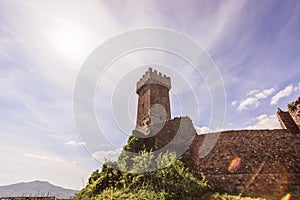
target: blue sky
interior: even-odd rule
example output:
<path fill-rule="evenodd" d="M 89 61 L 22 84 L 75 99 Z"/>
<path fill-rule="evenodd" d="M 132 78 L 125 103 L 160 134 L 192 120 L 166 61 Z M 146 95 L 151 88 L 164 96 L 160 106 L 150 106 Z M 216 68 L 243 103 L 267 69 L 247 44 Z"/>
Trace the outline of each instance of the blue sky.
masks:
<path fill-rule="evenodd" d="M 218 68 L 224 83 L 226 94 L 226 116 L 223 129 L 261 128 L 279 128 L 275 114 L 278 106 L 285 109 L 288 103 L 300 96 L 300 44 L 299 40 L 300 30 L 300 2 L 291 0 L 283 1 L 276 0 L 270 1 L 240 1 L 236 0 L 226 1 L 140 1 L 126 0 L 121 5 L 119 1 L 18 1 L 1 0 L 0 5 L 0 107 L 1 111 L 0 116 L 0 185 L 37 179 L 46 180 L 56 184 L 71 188 L 80 189 L 92 171 L 100 166 L 91 153 L 101 159 L 114 157 L 124 143 L 135 123 L 136 105 L 135 84 L 141 74 L 146 70 L 149 63 L 156 63 L 161 71 L 171 76 L 173 85 L 171 99 L 173 116 L 184 115 L 190 116 L 200 131 L 208 131 L 211 108 L 208 91 L 202 79 L 194 76 L 188 65 L 175 56 L 159 51 L 140 51 L 124 56 L 115 62 L 99 84 L 96 93 L 96 111 L 98 120 L 106 130 L 113 132 L 107 134 L 107 139 L 116 149 L 100 149 L 94 152 L 87 152 L 77 132 L 73 116 L 72 98 L 77 75 L 83 63 L 94 49 L 113 36 L 129 30 L 146 27 L 157 27 L 175 30 L 188 36 L 205 48 Z M 115 94 L 115 99 L 124 99 L 124 104 L 120 105 L 120 109 L 126 109 L 128 117 L 125 125 L 119 124 L 112 117 L 111 100 Z M 199 106 L 199 112 L 195 113 L 193 102 Z M 129 80 L 124 74 L 131 74 L 134 78 Z M 173 73 L 168 66 L 173 66 L 177 73 Z M 196 90 L 196 100 L 190 95 Z M 189 82 L 181 85 L 181 80 Z M 199 113 L 200 119 L 195 121 Z M 124 91 L 119 93 L 113 91 Z"/>

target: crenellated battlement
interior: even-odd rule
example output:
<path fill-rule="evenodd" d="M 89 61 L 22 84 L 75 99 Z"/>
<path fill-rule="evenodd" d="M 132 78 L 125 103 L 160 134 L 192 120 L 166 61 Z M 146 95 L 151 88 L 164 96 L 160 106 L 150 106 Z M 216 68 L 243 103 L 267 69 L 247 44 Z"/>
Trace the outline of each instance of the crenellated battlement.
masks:
<path fill-rule="evenodd" d="M 171 89 L 171 82 L 170 77 L 169 77 L 165 75 L 160 72 L 157 72 L 157 70 L 154 70 L 150 67 L 140 79 L 137 83 L 136 90 L 137 93 L 141 87 L 147 84 L 156 84 L 161 85 L 169 89 Z"/>

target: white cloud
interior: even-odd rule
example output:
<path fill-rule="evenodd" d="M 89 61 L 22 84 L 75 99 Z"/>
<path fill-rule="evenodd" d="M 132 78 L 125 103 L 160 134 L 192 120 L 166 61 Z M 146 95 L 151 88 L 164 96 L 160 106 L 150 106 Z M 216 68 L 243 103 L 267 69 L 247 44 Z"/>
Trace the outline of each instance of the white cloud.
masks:
<path fill-rule="evenodd" d="M 239 111 L 251 109 L 254 109 L 258 107 L 259 105 L 259 103 L 258 99 L 254 98 L 245 98 L 247 99 L 243 99 L 240 103 L 237 109 Z"/>
<path fill-rule="evenodd" d="M 268 88 L 270 89 L 260 90 L 253 90 L 247 93 L 246 95 L 251 97 L 245 98 L 247 99 L 242 99 L 239 103 L 238 108 L 237 106 L 237 111 L 241 112 L 241 111 L 245 110 L 249 110 L 252 109 L 252 110 L 256 108 L 260 105 L 260 100 L 265 99 L 269 96 L 275 92 L 275 88 Z"/>
<path fill-rule="evenodd" d="M 267 89 L 263 90 L 260 92 L 255 93 L 255 97 L 258 99 L 263 99 L 267 98 L 267 97 L 275 92 L 275 88 L 269 88 L 271 89 Z"/>
<path fill-rule="evenodd" d="M 71 140 L 69 141 L 63 144 L 74 146 L 83 145 L 86 143 L 82 142 L 78 142 L 73 140 Z"/>
<path fill-rule="evenodd" d="M 245 95 L 250 96 L 254 94 L 259 92 L 259 90 L 252 90 Z"/>
<path fill-rule="evenodd" d="M 98 161 L 102 163 L 106 161 L 107 160 L 116 161 L 122 150 L 122 148 L 118 148 L 118 149 L 106 151 L 99 151 L 95 152 L 92 154 L 94 158 L 98 160 Z"/>
<path fill-rule="evenodd" d="M 42 160 L 54 162 L 62 162 L 62 160 L 58 158 L 46 156 L 44 155 L 33 154 L 29 153 L 25 153 L 24 156 L 30 158 L 36 159 L 38 160 Z"/>
<path fill-rule="evenodd" d="M 286 88 L 280 91 L 274 95 L 271 99 L 270 105 L 276 105 L 281 98 L 289 96 L 293 91 L 294 90 L 293 85 L 288 85 Z"/>
<path fill-rule="evenodd" d="M 262 114 L 254 119 L 254 124 L 247 127 L 245 128 L 248 129 L 275 129 L 279 128 L 279 123 L 276 115 L 272 115 Z"/>
<path fill-rule="evenodd" d="M 300 81 L 298 84 L 294 89 L 295 93 L 297 91 L 300 91 Z"/>
<path fill-rule="evenodd" d="M 209 127 L 203 126 L 205 127 L 200 127 L 194 126 L 195 129 L 198 135 L 209 133 L 214 133 L 222 131 L 224 131 L 224 129 L 222 128 L 210 129 Z"/>
<path fill-rule="evenodd" d="M 236 99 L 235 101 L 232 101 L 231 104 L 233 106 L 235 106 L 237 103 Z"/>

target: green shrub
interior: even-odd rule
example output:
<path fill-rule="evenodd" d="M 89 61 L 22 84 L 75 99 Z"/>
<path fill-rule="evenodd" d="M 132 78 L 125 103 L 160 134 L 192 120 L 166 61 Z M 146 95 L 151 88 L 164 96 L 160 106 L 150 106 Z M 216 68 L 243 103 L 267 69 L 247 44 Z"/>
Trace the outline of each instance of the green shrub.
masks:
<path fill-rule="evenodd" d="M 203 174 L 200 179 L 195 177 L 185 166 L 184 163 L 176 158 L 176 152 L 171 152 L 161 153 L 156 158 L 151 149 L 152 141 L 145 143 L 145 139 L 134 136 L 142 133 L 134 132 L 133 136 L 129 137 L 128 142 L 125 146 L 118 159 L 118 162 L 109 161 L 103 164 L 101 172 L 98 170 L 94 171 L 89 179 L 87 186 L 83 189 L 75 196 L 74 200 L 99 199 L 201 199 L 201 197 L 206 191 L 210 189 L 210 185 Z M 139 153 L 134 156 L 127 152 L 132 152 Z"/>

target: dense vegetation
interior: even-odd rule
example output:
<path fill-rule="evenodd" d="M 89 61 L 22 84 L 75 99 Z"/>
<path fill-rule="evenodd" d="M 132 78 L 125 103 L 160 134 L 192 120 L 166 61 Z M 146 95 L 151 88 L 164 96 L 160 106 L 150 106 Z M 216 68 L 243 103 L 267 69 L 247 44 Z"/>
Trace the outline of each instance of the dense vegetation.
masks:
<path fill-rule="evenodd" d="M 120 156 L 118 162 L 109 161 L 103 164 L 101 171 L 97 170 L 92 173 L 89 179 L 87 186 L 83 189 L 75 196 L 74 200 L 85 199 L 169 199 L 199 199 L 203 198 L 203 194 L 207 192 L 211 187 L 203 175 L 200 179 L 195 177 L 184 165 L 182 161 L 176 159 L 176 154 L 173 152 L 167 152 L 156 157 L 149 147 L 143 143 L 139 137 L 131 136 L 128 141 L 128 142 Z M 127 152 L 139 152 L 139 154 L 135 156 L 129 156 Z M 151 170 L 156 167 L 159 170 Z"/>

